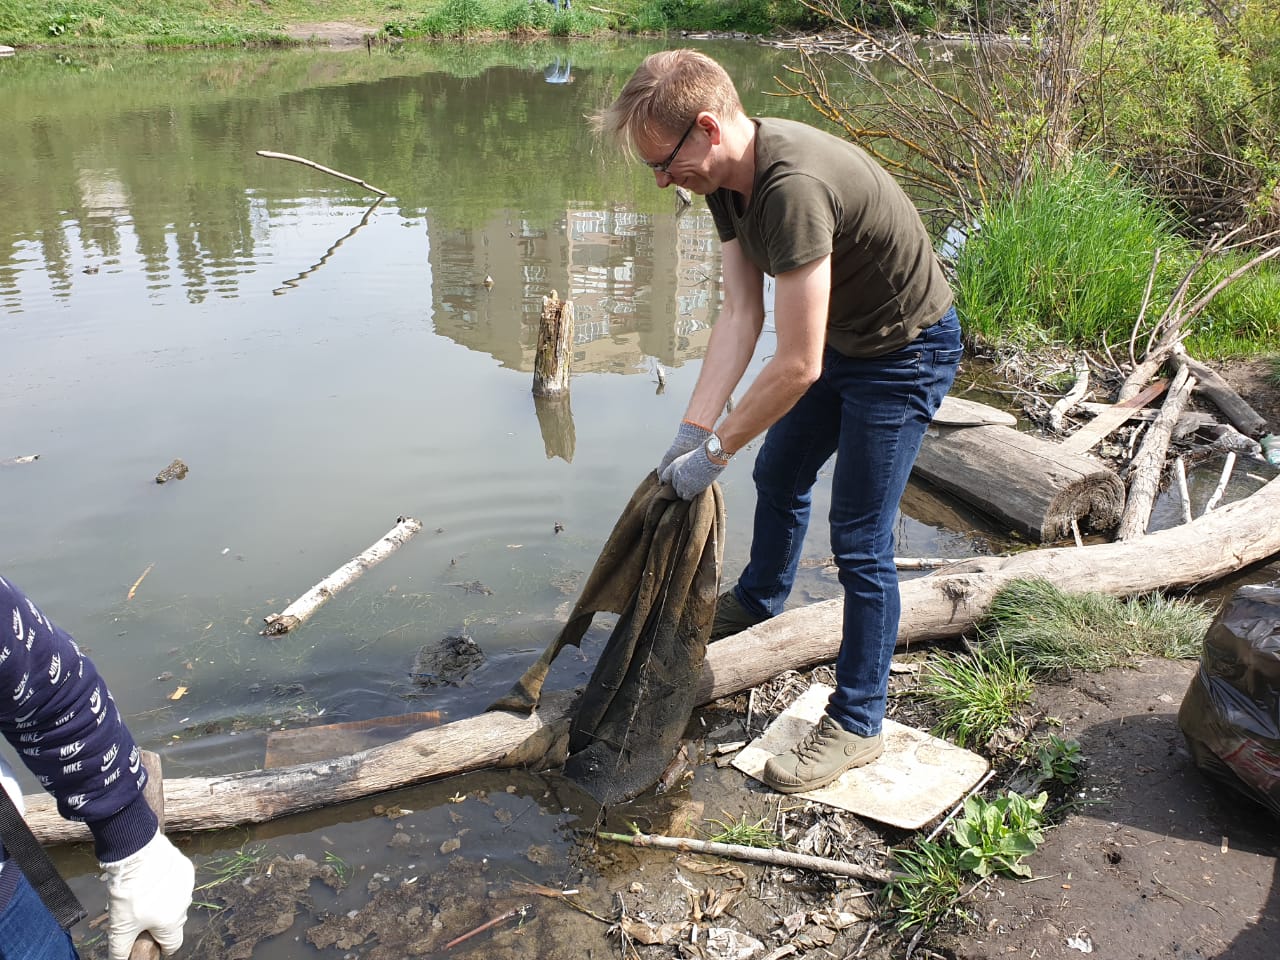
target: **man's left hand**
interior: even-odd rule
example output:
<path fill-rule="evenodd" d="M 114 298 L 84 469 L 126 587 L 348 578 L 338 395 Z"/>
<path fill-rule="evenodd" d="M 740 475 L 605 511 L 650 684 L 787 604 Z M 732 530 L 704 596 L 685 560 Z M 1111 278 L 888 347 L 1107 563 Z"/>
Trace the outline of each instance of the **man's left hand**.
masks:
<path fill-rule="evenodd" d="M 693 450 L 675 459 L 661 474 L 659 479 L 663 482 L 671 484 L 680 498 L 686 500 L 691 500 L 710 486 L 720 475 L 727 464 L 718 464 L 711 460 L 706 451 L 705 445 L 701 444 Z"/>

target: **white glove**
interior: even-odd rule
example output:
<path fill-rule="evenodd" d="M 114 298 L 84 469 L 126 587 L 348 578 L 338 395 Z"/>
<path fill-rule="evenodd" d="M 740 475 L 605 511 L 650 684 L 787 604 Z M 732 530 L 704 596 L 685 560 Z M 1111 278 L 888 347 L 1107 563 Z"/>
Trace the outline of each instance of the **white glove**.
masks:
<path fill-rule="evenodd" d="M 157 833 L 143 848 L 123 860 L 99 863 L 106 876 L 109 913 L 109 960 L 127 960 L 135 939 L 144 931 L 150 932 L 165 955 L 178 951 L 183 941 L 183 929 L 192 899 L 195 872 L 193 863 L 161 833 Z"/>

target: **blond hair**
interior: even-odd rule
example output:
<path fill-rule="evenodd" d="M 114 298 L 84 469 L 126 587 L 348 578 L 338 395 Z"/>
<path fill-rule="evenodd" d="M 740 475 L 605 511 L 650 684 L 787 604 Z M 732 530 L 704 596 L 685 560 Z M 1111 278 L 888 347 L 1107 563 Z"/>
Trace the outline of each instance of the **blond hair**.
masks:
<path fill-rule="evenodd" d="M 724 122 L 744 111 L 732 80 L 722 66 L 706 55 L 691 49 L 678 49 L 655 53 L 647 57 L 632 75 L 615 101 L 608 107 L 591 118 L 596 131 L 611 136 L 626 150 L 635 152 L 636 137 L 643 134 L 647 138 L 678 135 L 702 110 L 717 113 Z"/>

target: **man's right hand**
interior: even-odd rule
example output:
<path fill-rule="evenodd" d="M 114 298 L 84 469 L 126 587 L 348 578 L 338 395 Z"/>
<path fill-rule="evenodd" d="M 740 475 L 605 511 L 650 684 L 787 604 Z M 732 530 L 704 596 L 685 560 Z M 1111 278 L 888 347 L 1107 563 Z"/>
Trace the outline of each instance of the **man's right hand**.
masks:
<path fill-rule="evenodd" d="M 704 443 L 712 435 L 712 430 L 687 420 L 683 420 L 671 446 L 662 459 L 657 469 L 657 473 L 661 476 L 675 459 L 695 449 Z"/>

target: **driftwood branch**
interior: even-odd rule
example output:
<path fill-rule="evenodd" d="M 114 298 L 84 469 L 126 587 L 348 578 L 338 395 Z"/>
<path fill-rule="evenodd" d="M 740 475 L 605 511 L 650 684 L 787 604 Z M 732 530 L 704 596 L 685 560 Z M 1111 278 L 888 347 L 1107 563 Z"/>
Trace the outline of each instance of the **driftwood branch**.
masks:
<path fill-rule="evenodd" d="M 1205 584 L 1280 553 L 1280 479 L 1191 523 L 1149 534 L 1136 543 L 1110 543 L 1031 550 L 1008 556 L 970 559 L 937 573 L 903 582 L 898 646 L 958 636 L 973 628 L 986 613 L 997 593 L 1014 580 L 1041 578 L 1066 591 L 1092 591 L 1115 597 Z M 530 717 L 497 711 L 418 731 L 401 740 L 323 762 L 213 776 L 170 779 L 164 782 L 168 833 L 209 830 L 261 822 L 435 779 L 484 768 L 536 764 L 567 729 L 574 698 L 571 693 L 548 694 Z M 843 597 L 797 608 L 708 647 L 695 701 L 699 706 L 756 686 L 788 670 L 802 670 L 835 660 L 842 639 Z M 27 820 L 36 836 L 47 844 L 90 840 L 86 826 L 61 819 L 52 798 L 44 793 L 26 796 Z"/>
<path fill-rule="evenodd" d="M 1070 412 L 1085 396 L 1089 388 L 1090 373 L 1087 358 L 1082 355 L 1076 359 L 1074 368 L 1075 378 L 1072 386 L 1067 393 L 1054 404 L 1049 413 L 1049 419 L 1050 425 L 1055 432 L 1063 432 L 1065 418 Z"/>
<path fill-rule="evenodd" d="M 1193 520 L 1184 459 L 1180 456 L 1175 458 L 1173 465 L 1174 478 L 1177 485 L 1184 523 Z"/>
<path fill-rule="evenodd" d="M 888 884 L 902 875 L 888 870 L 826 858 L 774 849 L 769 849 L 684 838 L 677 838 L 658 835 L 634 834 L 630 835 L 604 832 L 599 832 L 600 838 L 635 846 L 706 854 L 842 876 L 884 884 Z"/>
<path fill-rule="evenodd" d="M 262 150 L 257 150 L 257 154 L 262 157 L 285 160 L 301 164 L 343 180 L 357 184 L 382 197 L 389 196 L 387 192 L 375 187 L 361 179 L 332 169 L 305 158 L 278 152 Z"/>
<path fill-rule="evenodd" d="M 1195 381 L 1184 366 L 1175 377 L 1159 415 L 1152 422 L 1132 463 L 1127 503 L 1117 533 L 1117 540 L 1126 541 L 1143 536 L 1146 531 L 1173 429 L 1194 387 Z"/>
<path fill-rule="evenodd" d="M 1165 381 L 1161 380 L 1147 386 L 1140 391 L 1113 404 L 1060 443 L 1063 453 L 1084 454 L 1133 416 L 1149 401 L 1160 395 L 1166 387 Z"/>
<path fill-rule="evenodd" d="M 324 603 L 336 593 L 359 578 L 365 571 L 383 560 L 421 529 L 421 522 L 413 518 L 399 517 L 395 526 L 376 543 L 325 578 L 279 613 L 273 613 L 263 619 L 267 625 L 261 633 L 265 636 L 274 636 L 286 633 L 300 626 Z"/>
<path fill-rule="evenodd" d="M 1202 515 L 1207 514 L 1213 510 L 1221 499 L 1225 491 L 1233 470 L 1237 454 L 1233 451 L 1228 451 L 1226 455 L 1220 478 L 1204 507 Z"/>
<path fill-rule="evenodd" d="M 1271 247 L 1258 254 L 1223 278 L 1188 305 L 1186 300 L 1193 283 L 1214 257 L 1237 246 L 1230 242 L 1244 229 L 1242 225 L 1222 236 L 1211 239 L 1200 252 L 1196 260 L 1185 272 L 1159 319 L 1150 328 L 1143 357 L 1136 362 L 1119 390 L 1118 399 L 1122 401 L 1136 394 L 1170 356 L 1180 353 L 1188 324 L 1201 314 L 1218 295 L 1259 264 L 1280 255 L 1280 245 Z M 1139 318 L 1130 336 L 1130 360 L 1148 304 L 1151 286 L 1160 255 L 1157 250 Z M 1280 231 L 1265 234 L 1254 243 L 1273 239 Z M 1255 436 L 1257 431 L 1241 427 L 1241 432 Z"/>

